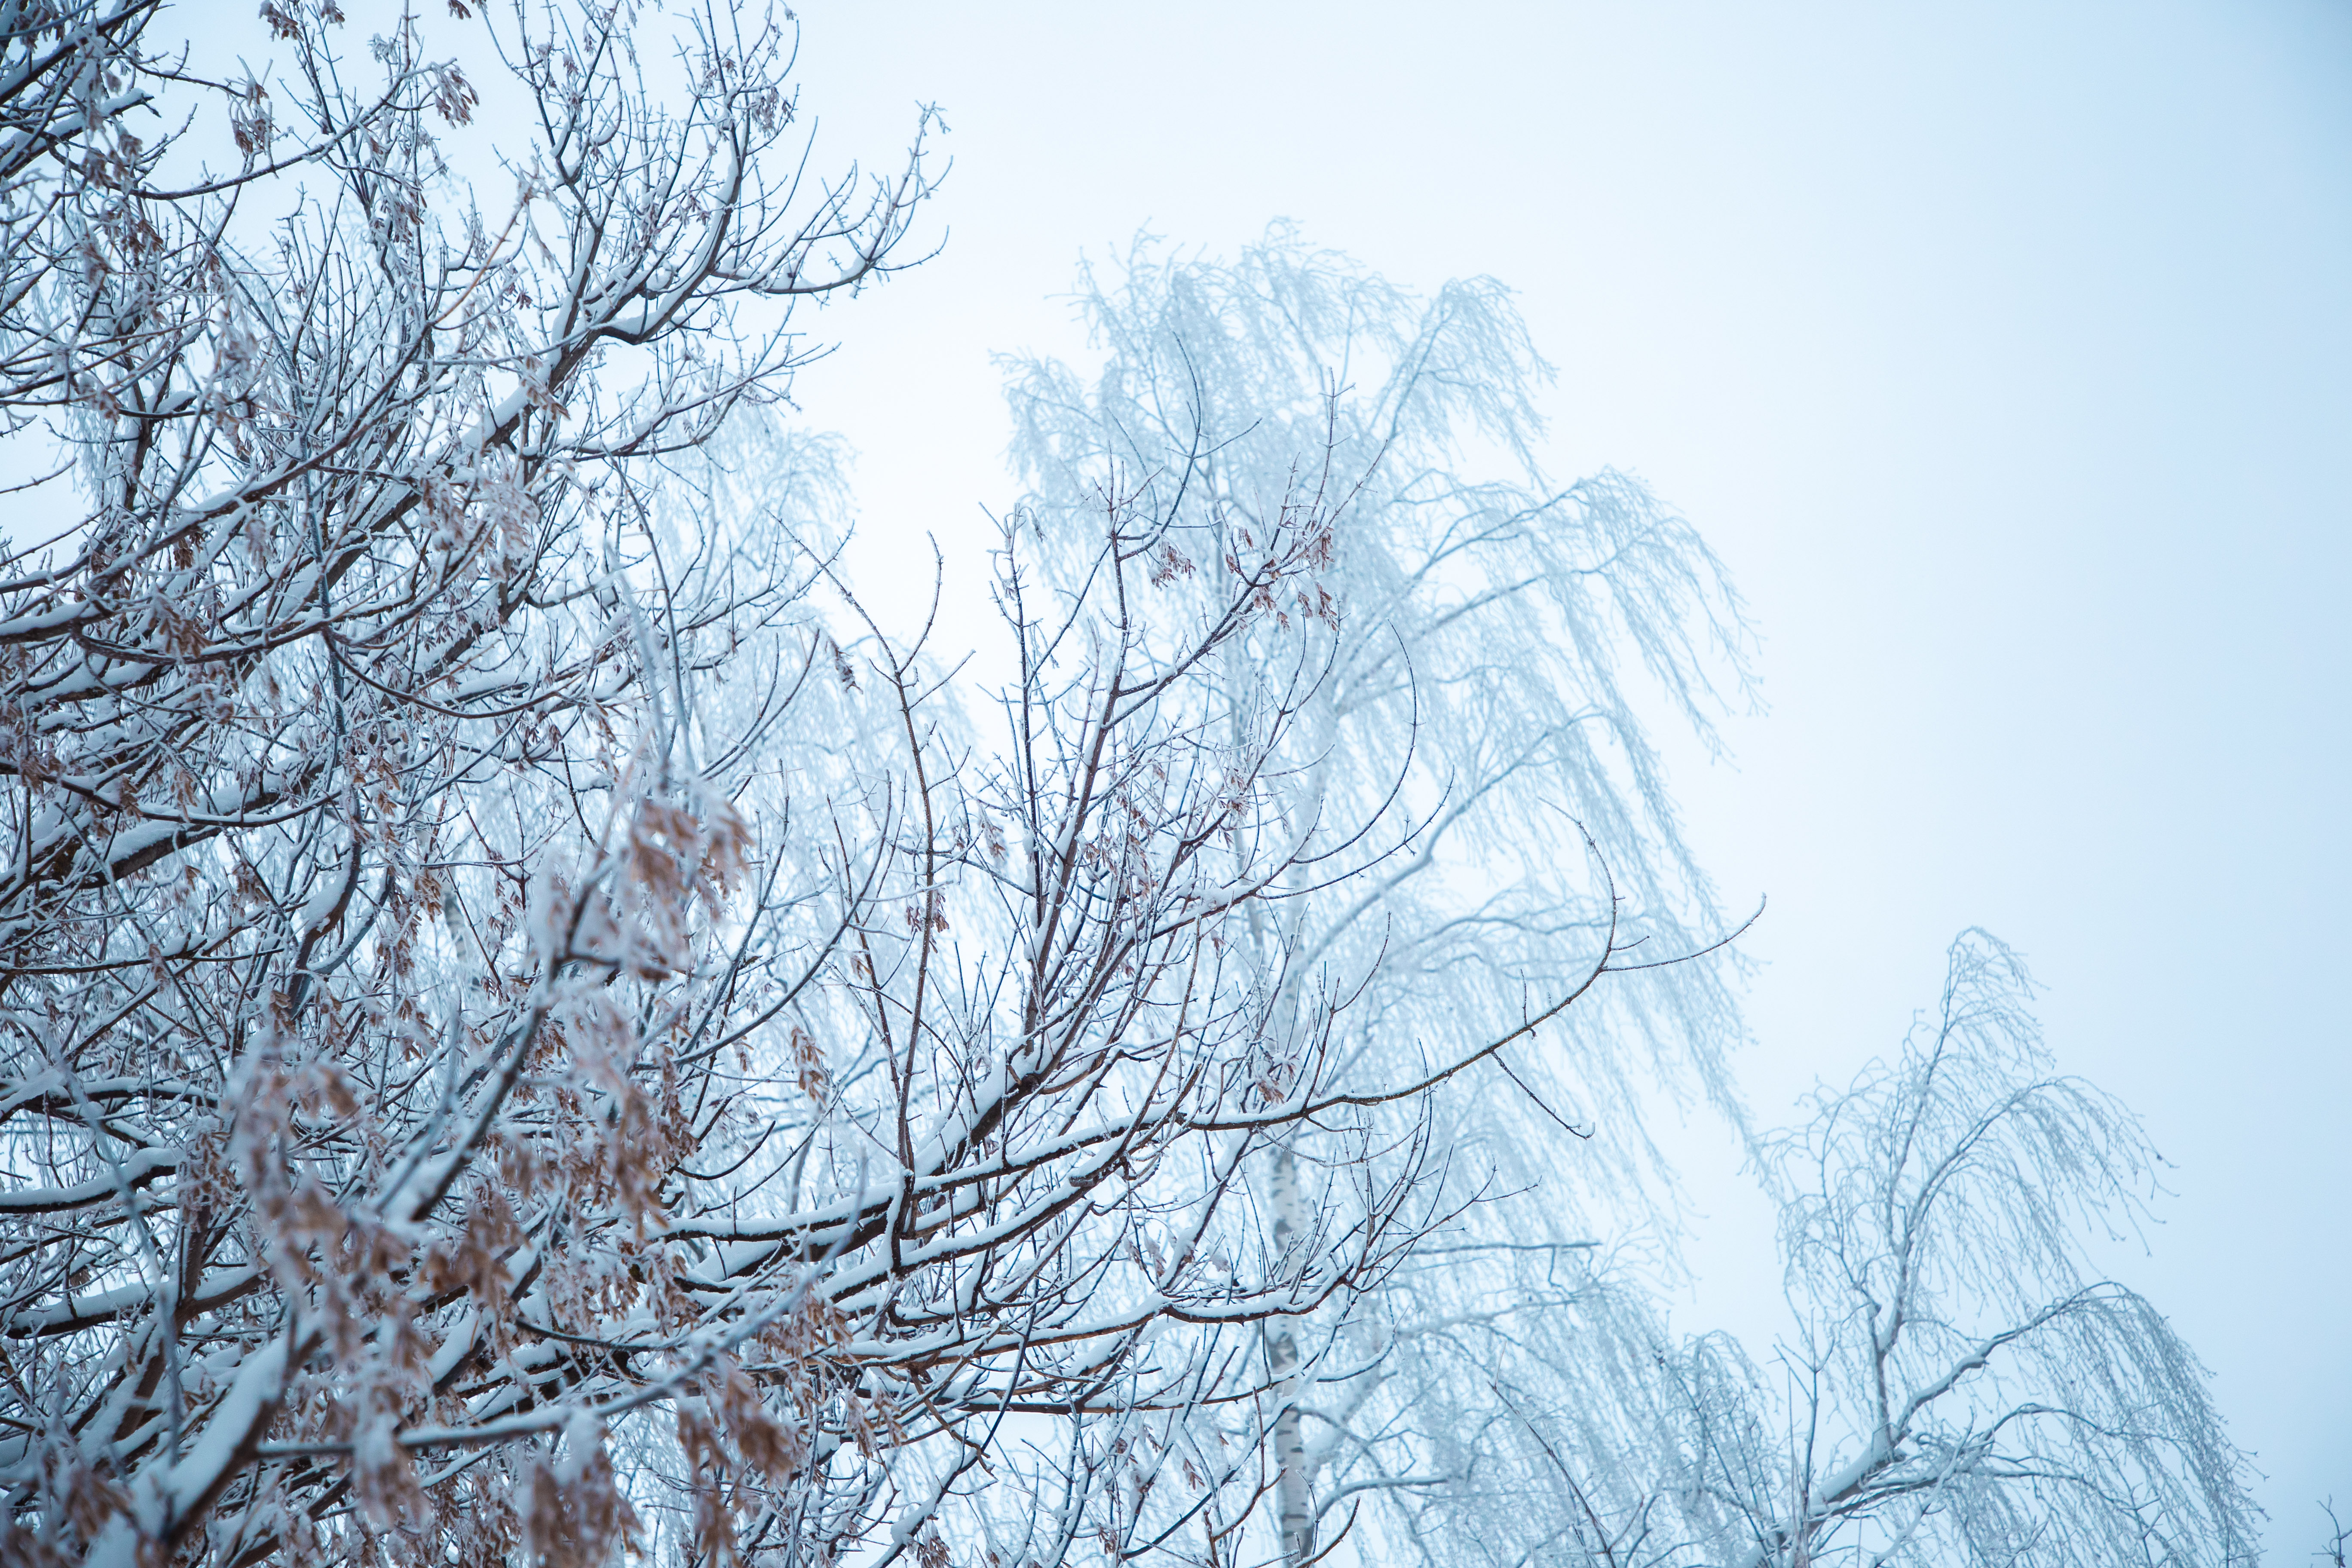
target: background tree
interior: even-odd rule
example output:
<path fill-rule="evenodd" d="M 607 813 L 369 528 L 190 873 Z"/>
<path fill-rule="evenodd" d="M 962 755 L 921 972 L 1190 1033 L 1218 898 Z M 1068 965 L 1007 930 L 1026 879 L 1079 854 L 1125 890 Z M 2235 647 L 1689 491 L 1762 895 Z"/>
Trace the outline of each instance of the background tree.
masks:
<path fill-rule="evenodd" d="M 1943 999 L 1890 1059 L 1871 1063 L 1846 1089 L 1818 1093 L 1808 1125 L 1766 1140 L 1769 1181 L 1779 1195 L 1793 1336 L 1762 1364 L 1721 1333 L 1675 1344 L 1655 1306 L 1605 1275 L 1580 1285 L 1574 1314 L 1581 1397 L 1550 1404 L 1513 1393 L 1513 1427 L 1497 1435 L 1553 1476 L 1549 1487 L 1499 1497 L 1490 1483 L 1439 1495 L 1404 1521 L 1424 1561 L 1658 1564 L 2242 1563 L 2255 1561 L 2257 1539 L 2246 1458 L 2228 1439 L 2196 1358 L 2151 1303 L 2096 1270 L 2085 1243 L 2137 1230 L 2160 1163 L 2127 1110 L 2087 1083 L 2055 1075 L 2029 1010 L 2032 985 L 2015 952 L 1973 930 L 1954 942 Z"/>
<path fill-rule="evenodd" d="M 1319 596 L 1274 604 L 1266 636 L 1308 627 L 1324 670 L 1281 761 L 1286 812 L 1323 846 L 1252 932 L 1298 984 L 1361 987 L 1349 1016 L 1347 1069 L 1376 1082 L 1508 1031 L 1582 983 L 1593 966 L 1679 958 L 1715 945 L 1729 928 L 1683 839 L 1643 710 L 1658 702 L 1711 749 L 1716 711 L 1747 697 L 1748 637 L 1727 578 L 1696 532 L 1629 476 L 1610 470 L 1562 487 L 1541 471 L 1538 396 L 1550 376 L 1502 285 L 1479 278 L 1420 297 L 1279 226 L 1227 264 L 1142 240 L 1109 274 L 1082 273 L 1075 304 L 1102 357 L 1087 374 L 1039 359 L 1007 362 L 1016 458 L 1031 488 L 1025 511 L 1045 534 L 1084 543 L 1089 498 L 1122 481 L 1152 497 L 1173 521 L 1153 572 L 1163 595 L 1210 595 L 1319 469 L 1345 486 Z M 1662 964 L 1493 1058 L 1495 1069 L 1437 1111 L 1458 1218 L 1439 1249 L 1404 1266 L 1346 1344 L 1276 1324 L 1264 1352 L 1293 1391 L 1279 1425 L 1286 1552 L 1294 1563 L 1312 1554 L 1316 1522 L 1375 1488 L 1426 1487 L 1467 1471 L 1499 1409 L 1487 1393 L 1562 1358 L 1538 1353 L 1523 1368 L 1511 1347 L 1551 1333 L 1564 1256 L 1594 1237 L 1597 1220 L 1656 1222 L 1671 1206 L 1640 1110 L 1696 1094 L 1739 1121 L 1725 1058 L 1738 1027 L 1718 964 Z M 1309 1134 L 1273 1152 L 1256 1184 L 1274 1234 L 1284 1234 L 1320 1159 Z M 1448 1430 L 1417 1464 L 1393 1469 L 1377 1458 L 1382 1431 L 1432 1416 L 1442 1401 Z M 1237 643 L 1218 673 L 1246 688 L 1269 652 Z M 1511 1333 L 1465 1340 L 1466 1322 L 1500 1317 Z M 1386 807 L 1386 834 L 1347 837 L 1348 828 Z"/>

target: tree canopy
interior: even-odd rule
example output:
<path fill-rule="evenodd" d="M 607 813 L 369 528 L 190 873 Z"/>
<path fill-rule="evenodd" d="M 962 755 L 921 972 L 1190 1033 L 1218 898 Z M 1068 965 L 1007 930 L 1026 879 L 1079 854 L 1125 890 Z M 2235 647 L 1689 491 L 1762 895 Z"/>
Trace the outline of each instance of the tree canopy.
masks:
<path fill-rule="evenodd" d="M 1940 1019 L 1785 1136 L 1753 1133 L 1731 1082 L 1739 926 L 1683 842 L 1650 715 L 1697 736 L 1752 698 L 1752 638 L 1728 576 L 1691 525 L 1626 473 L 1555 483 L 1538 460 L 1547 367 L 1494 280 L 1415 294 L 1280 226 L 1229 262 L 1146 241 L 1078 289 L 1100 363 L 1005 362 L 1022 496 L 990 542 L 1011 679 L 985 691 L 842 565 L 852 493 L 843 450 L 791 416 L 800 300 L 852 297 L 926 255 L 935 116 L 886 175 L 812 166 L 789 16 L 761 6 L 450 5 L 454 57 L 405 13 L 367 42 L 333 0 L 269 0 L 270 61 L 224 73 L 162 0 L 0 3 L 0 434 L 13 471 L 0 641 L 0 1563 L 830 1564 L 1307 1563 L 1343 1550 L 1383 1561 L 1669 1563 L 2234 1561 L 2252 1552 L 2244 1477 L 2189 1352 L 2146 1301 L 2095 1277 L 2078 1237 L 2143 1205 L 2154 1158 L 2127 1111 L 2049 1067 L 2015 954 L 1975 932 L 1958 944 Z M 1665 1233 L 1673 1177 L 1639 1130 L 1661 1099 L 1711 1102 L 1780 1197 L 1798 1338 L 1767 1364 L 1723 1339 L 1678 1340 L 1612 1243 Z"/>

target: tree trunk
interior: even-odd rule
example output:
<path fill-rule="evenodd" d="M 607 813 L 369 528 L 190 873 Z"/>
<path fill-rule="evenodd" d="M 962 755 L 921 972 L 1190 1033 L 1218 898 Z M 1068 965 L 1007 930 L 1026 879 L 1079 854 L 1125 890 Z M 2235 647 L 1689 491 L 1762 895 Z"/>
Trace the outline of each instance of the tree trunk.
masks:
<path fill-rule="evenodd" d="M 1277 1519 L 1284 1563 L 1289 1568 L 1298 1568 L 1313 1556 L 1313 1519 L 1309 1504 L 1309 1477 L 1299 1404 L 1304 1395 L 1303 1362 L 1291 1317 L 1267 1319 L 1265 1332 L 1268 1374 L 1279 1405 L 1273 1433 L 1277 1476 Z M 1267 1185 L 1273 1246 L 1280 1269 L 1289 1270 L 1292 1252 L 1303 1237 L 1304 1226 L 1296 1155 L 1286 1142 L 1275 1150 Z"/>

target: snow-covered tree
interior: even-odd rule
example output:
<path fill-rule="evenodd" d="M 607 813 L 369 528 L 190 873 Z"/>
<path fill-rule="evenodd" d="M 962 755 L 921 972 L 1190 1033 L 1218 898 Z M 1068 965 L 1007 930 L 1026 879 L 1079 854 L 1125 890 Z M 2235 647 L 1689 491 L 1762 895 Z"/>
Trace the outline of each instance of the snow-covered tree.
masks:
<path fill-rule="evenodd" d="M 1100 363 L 1007 363 L 1029 525 L 1075 542 L 1061 580 L 1081 580 L 1088 499 L 1118 486 L 1150 496 L 1167 524 L 1152 542 L 1156 589 L 1180 601 L 1226 584 L 1305 485 L 1341 486 L 1318 595 L 1269 603 L 1260 634 L 1307 627 L 1316 679 L 1280 753 L 1281 809 L 1313 851 L 1249 930 L 1301 997 L 1315 984 L 1350 992 L 1338 1069 L 1375 1081 L 1503 1041 L 1428 1111 L 1447 1223 L 1403 1258 L 1363 1310 L 1268 1323 L 1259 1352 L 1279 1403 L 1265 1429 L 1282 1559 L 1303 1564 L 1358 1519 L 1354 1550 L 1370 1560 L 1460 1563 L 2156 1562 L 2237 1561 L 2252 1550 L 2243 1475 L 2187 1350 L 2146 1301 L 2089 1272 L 2073 1225 L 2135 1209 L 2154 1156 L 2113 1100 L 2046 1071 L 2015 956 L 1977 933 L 1957 944 L 1940 1027 L 1822 1106 L 1811 1133 L 1754 1146 L 1785 1205 L 1792 1301 L 1804 1331 L 1776 1380 L 1719 1336 L 1676 1347 L 1640 1270 L 1609 1263 L 1598 1242 L 1671 1219 L 1669 1182 L 1640 1127 L 1664 1099 L 1704 1095 L 1745 1135 L 1723 1054 L 1738 1029 L 1719 968 L 1692 961 L 1730 928 L 1683 844 L 1643 711 L 1660 708 L 1711 742 L 1713 712 L 1747 690 L 1745 626 L 1719 566 L 1690 528 L 1623 474 L 1553 486 L 1534 459 L 1542 365 L 1501 287 L 1478 279 L 1418 297 L 1279 226 L 1228 264 L 1140 243 L 1112 274 L 1084 273 L 1076 297 Z M 1358 1163 L 1307 1125 L 1276 1142 L 1249 1179 L 1273 1247 Z M 1236 641 L 1217 675 L 1242 690 L 1278 659 L 1272 647 Z M 1537 1032 L 1514 1029 L 1608 971 L 1616 982 Z"/>
<path fill-rule="evenodd" d="M 1738 1025 L 1717 966 L 1679 961 L 1717 943 L 1728 928 L 1682 839 L 1643 710 L 1660 707 L 1711 746 L 1721 703 L 1746 700 L 1748 636 L 1726 575 L 1696 532 L 1630 476 L 1610 470 L 1559 486 L 1538 464 L 1539 393 L 1549 377 L 1504 288 L 1481 278 L 1420 297 L 1279 226 L 1228 264 L 1140 242 L 1111 274 L 1084 273 L 1076 301 L 1102 358 L 1087 373 L 1038 359 L 1008 362 L 1016 439 L 1034 526 L 1083 542 L 1088 497 L 1115 483 L 1151 495 L 1170 521 L 1154 563 L 1159 593 L 1177 598 L 1217 592 L 1303 484 L 1326 472 L 1347 491 L 1331 528 L 1324 595 L 1270 604 L 1269 634 L 1288 619 L 1313 633 L 1317 682 L 1282 759 L 1285 810 L 1318 851 L 1252 931 L 1293 978 L 1351 989 L 1346 1068 L 1374 1082 L 1509 1033 L 1607 969 L 1657 964 L 1500 1052 L 1436 1111 L 1456 1215 L 1444 1239 L 1392 1279 L 1380 1310 L 1350 1326 L 1274 1326 L 1264 1354 L 1291 1392 L 1278 1430 L 1285 1555 L 1297 1563 L 1369 1489 L 1426 1489 L 1468 1471 L 1496 1411 L 1486 1383 L 1521 1375 L 1516 1365 L 1460 1359 L 1464 1318 L 1512 1312 L 1521 1339 L 1543 1340 L 1562 1259 L 1594 1236 L 1594 1215 L 1650 1217 L 1663 1209 L 1659 1163 L 1639 1125 L 1643 1100 L 1698 1094 L 1738 1117 L 1724 1058 Z M 1311 1132 L 1272 1152 L 1256 1184 L 1278 1235 L 1322 1159 Z M 1453 1407 L 1444 1433 L 1398 1466 L 1382 1433 L 1438 1400 Z M 1237 645 L 1220 672 L 1237 684 L 1255 679 L 1269 652 Z M 1360 835 L 1355 825 L 1383 811 L 1384 833 Z"/>
<path fill-rule="evenodd" d="M 1445 1497 L 1417 1517 L 1423 1562 L 1640 1565 L 1965 1564 L 2214 1564 L 2254 1562 L 2258 1537 L 2245 1456 L 2230 1442 L 2196 1357 L 2152 1303 L 2099 1272 L 2085 1244 L 2137 1231 L 2159 1163 L 2138 1123 L 2117 1100 L 2079 1079 L 2055 1074 L 2029 1009 L 2032 986 L 2017 954 L 1979 931 L 1954 942 L 1942 999 L 1890 1058 L 1871 1063 L 1847 1088 L 1817 1091 L 1806 1126 L 1765 1139 L 1768 1184 L 1779 1195 L 1791 1336 L 1763 1361 L 1719 1332 L 1677 1344 L 1643 1293 L 1605 1275 L 1580 1281 L 1566 1313 L 1578 1331 L 1571 1400 L 1511 1390 L 1507 1436 L 1551 1477 L 1502 1501 L 1476 1485 Z"/>
<path fill-rule="evenodd" d="M 1236 1174 L 1301 1122 L 1338 1149 L 1458 1062 L 1381 1084 L 1339 1067 L 1349 994 L 1295 985 L 1248 929 L 1315 854 L 1272 773 L 1315 687 L 1307 640 L 1272 607 L 1321 593 L 1336 497 L 1267 520 L 1206 606 L 1144 605 L 1160 522 L 1134 497 L 1104 497 L 1085 592 L 1043 595 L 1007 538 L 1000 586 L 1022 673 L 987 749 L 918 656 L 809 595 L 839 591 L 828 448 L 760 422 L 799 359 L 783 311 L 896 266 L 927 174 L 817 185 L 795 161 L 791 30 L 762 12 L 520 5 L 474 24 L 486 73 L 435 58 L 407 17 L 352 60 L 333 0 L 264 7 L 282 69 L 226 80 L 156 33 L 150 0 L 0 5 L 0 406 L 20 488 L 0 595 L 0 767 L 7 780 L 0 910 L 0 1556 L 10 1562 L 603 1563 L 630 1546 L 677 1563 L 944 1562 L 948 1535 L 1043 1563 L 1192 1531 L 1218 1562 L 1265 1489 L 1255 1442 L 1220 1453 L 1189 1414 L 1272 1410 L 1249 1325 L 1314 1312 L 1339 1319 L 1431 1222 L 1433 1175 L 1411 1156 L 1360 1160 L 1272 1251 L 1240 1208 Z M 489 147 L 513 177 L 512 203 L 472 204 Z M 1231 648 L 1277 654 L 1258 682 L 1225 679 Z"/>
<path fill-rule="evenodd" d="M 641 519 L 653 466 L 784 385 L 794 340 L 737 327 L 739 311 L 855 285 L 887 266 L 927 186 L 919 158 L 893 182 L 799 188 L 791 178 L 790 31 L 723 14 L 680 32 L 682 82 L 662 103 L 643 89 L 629 11 L 518 9 L 486 34 L 509 126 L 512 197 L 485 214 L 448 163 L 485 79 L 427 55 L 405 16 L 350 58 L 334 4 L 266 5 L 277 74 L 210 79 L 203 44 L 153 39 L 164 12 L 146 0 L 68 0 L 1 9 L 0 408 L 19 472 L 65 460 L 16 492 L 0 604 L 0 742 L 11 855 L 0 879 L 0 1207 L 8 1551 L 13 1560 L 327 1561 L 373 1550 L 488 1562 L 608 1536 L 625 1516 L 587 1412 L 624 1387 L 674 1384 L 749 1335 L 815 1321 L 809 1291 L 728 1280 L 697 1287 L 668 1216 L 704 1205 L 689 1161 L 733 1110 L 709 1069 L 767 983 L 825 952 L 812 889 L 729 798 L 788 692 L 775 685 L 733 735 L 697 726 L 696 682 L 744 647 L 743 676 L 772 675 L 796 586 L 787 574 L 745 574 L 719 529 L 667 551 Z"/>

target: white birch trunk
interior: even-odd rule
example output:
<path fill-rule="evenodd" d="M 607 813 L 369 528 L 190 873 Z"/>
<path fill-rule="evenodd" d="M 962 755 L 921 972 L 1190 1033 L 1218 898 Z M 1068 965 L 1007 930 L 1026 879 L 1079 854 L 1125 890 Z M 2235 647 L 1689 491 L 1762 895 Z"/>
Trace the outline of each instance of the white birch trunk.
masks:
<path fill-rule="evenodd" d="M 1268 1373 L 1278 1406 L 1274 1430 L 1278 1526 L 1283 1559 L 1288 1568 L 1298 1568 L 1313 1556 L 1313 1521 L 1309 1499 L 1309 1469 L 1299 1405 L 1304 1394 L 1303 1362 L 1292 1317 L 1278 1317 L 1266 1320 L 1265 1340 Z M 1278 1268 L 1287 1271 L 1306 1229 L 1296 1155 L 1286 1143 L 1276 1147 L 1271 1161 L 1266 1190 L 1272 1219 L 1271 1237 Z"/>

